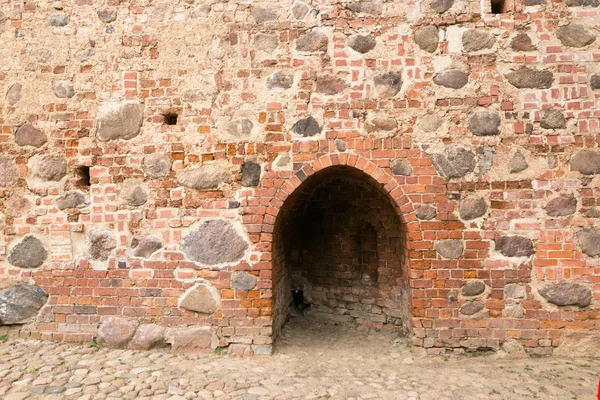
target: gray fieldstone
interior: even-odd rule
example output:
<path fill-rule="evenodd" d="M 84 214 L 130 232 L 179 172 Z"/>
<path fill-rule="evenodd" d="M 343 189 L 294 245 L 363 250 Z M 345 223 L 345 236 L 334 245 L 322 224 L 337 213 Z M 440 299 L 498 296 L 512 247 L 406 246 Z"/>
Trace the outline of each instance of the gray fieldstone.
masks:
<path fill-rule="evenodd" d="M 277 20 L 278 16 L 278 10 L 275 8 L 267 8 L 253 7 L 251 13 L 253 18 L 258 25 L 263 23 Z"/>
<path fill-rule="evenodd" d="M 581 48 L 587 46 L 591 44 L 596 40 L 596 36 L 583 25 L 571 22 L 568 25 L 560 26 L 556 29 L 556 33 L 557 37 L 561 42 L 564 46 L 577 48 Z"/>
<path fill-rule="evenodd" d="M 302 119 L 298 121 L 292 126 L 292 130 L 295 134 L 307 137 L 313 136 L 322 133 L 322 128 L 319 124 L 317 120 L 311 116 Z"/>
<path fill-rule="evenodd" d="M 220 302 L 220 298 L 216 289 L 208 283 L 200 283 L 184 293 L 179 302 L 179 307 L 194 312 L 206 314 L 213 314 L 218 309 Z"/>
<path fill-rule="evenodd" d="M 143 168 L 146 175 L 150 178 L 160 178 L 168 176 L 170 172 L 172 163 L 171 158 L 168 154 L 162 153 L 156 153 L 154 154 L 145 156 L 143 163 Z"/>
<path fill-rule="evenodd" d="M 598 0 L 566 0 L 566 2 L 567 6 L 572 7 L 598 7 L 599 3 Z"/>
<path fill-rule="evenodd" d="M 507 284 L 504 288 L 504 294 L 505 298 L 510 299 L 524 299 L 526 295 L 526 291 L 524 286 L 517 284 Z"/>
<path fill-rule="evenodd" d="M 427 26 L 423 26 L 418 28 L 414 31 L 414 39 L 415 43 L 419 46 L 419 48 L 430 53 L 434 53 L 437 49 L 439 44 L 439 31 L 437 27 L 432 25 Z"/>
<path fill-rule="evenodd" d="M 491 49 L 494 45 L 496 41 L 495 37 L 491 34 L 482 30 L 478 29 L 470 29 L 463 32 L 462 39 L 463 49 L 468 52 L 474 52 L 487 49 Z"/>
<path fill-rule="evenodd" d="M 557 217 L 571 215 L 575 213 L 577 208 L 577 201 L 576 197 L 572 194 L 564 194 L 566 195 L 561 195 L 553 199 L 546 205 L 545 209 L 547 214 L 552 217 Z"/>
<path fill-rule="evenodd" d="M 154 253 L 164 247 L 160 239 L 154 236 L 134 236 L 131 241 L 131 246 L 133 250 L 133 254 L 135 257 L 148 258 Z"/>
<path fill-rule="evenodd" d="M 510 303 L 505 305 L 505 309 L 503 311 L 503 317 L 508 318 L 522 318 L 524 315 L 524 309 L 521 303 L 517 302 L 518 303 Z"/>
<path fill-rule="evenodd" d="M 30 201 L 25 197 L 19 193 L 15 193 L 11 195 L 5 203 L 5 215 L 12 217 L 25 217 L 30 210 L 32 205 Z"/>
<path fill-rule="evenodd" d="M 45 157 L 37 161 L 33 167 L 33 175 L 42 180 L 46 181 L 50 181 L 57 182 L 66 176 L 67 172 L 67 162 L 65 158 L 59 157 Z"/>
<path fill-rule="evenodd" d="M 407 176 L 412 175 L 413 171 L 411 164 L 405 159 L 396 159 L 391 163 L 390 168 L 392 172 L 394 175 L 398 175 Z"/>
<path fill-rule="evenodd" d="M 97 335 L 95 339 L 99 345 L 111 348 L 125 348 L 135 334 L 138 325 L 137 321 L 127 319 L 118 317 L 109 317 L 102 322 L 98 329 Z"/>
<path fill-rule="evenodd" d="M 41 130 L 36 128 L 30 123 L 26 123 L 18 128 L 15 134 L 15 142 L 20 146 L 30 146 L 38 148 L 44 145 L 48 141 L 47 137 Z"/>
<path fill-rule="evenodd" d="M 496 153 L 495 148 L 488 146 L 477 146 L 478 162 L 478 166 L 481 172 L 485 174 L 492 168 L 494 161 L 496 157 Z"/>
<path fill-rule="evenodd" d="M 286 70 L 282 70 L 276 72 L 269 76 L 266 80 L 266 87 L 269 89 L 288 89 L 292 87 L 294 82 L 294 76 L 292 71 Z"/>
<path fill-rule="evenodd" d="M 166 333 L 166 329 L 164 327 L 154 324 L 142 324 L 137 329 L 134 335 L 129 343 L 128 348 L 135 350 L 147 350 L 166 347 L 167 345 L 165 337 Z"/>
<path fill-rule="evenodd" d="M 60 196 L 56 200 L 56 205 L 59 210 L 62 210 L 74 208 L 82 208 L 90 204 L 89 203 L 84 193 L 80 191 L 76 190 L 67 192 Z"/>
<path fill-rule="evenodd" d="M 263 51 L 268 53 L 272 53 L 279 45 L 279 40 L 278 36 L 264 33 L 260 33 L 255 36 L 254 41 L 254 48 L 259 51 Z"/>
<path fill-rule="evenodd" d="M 550 107 L 543 112 L 542 118 L 540 122 L 541 127 L 547 129 L 562 129 L 566 128 L 566 123 L 567 121 L 563 111 L 559 108 L 555 107 Z"/>
<path fill-rule="evenodd" d="M 420 118 L 418 124 L 418 128 L 423 131 L 429 133 L 434 132 L 442 126 L 444 122 L 443 118 L 435 114 L 426 114 Z"/>
<path fill-rule="evenodd" d="M 444 152 L 440 154 L 434 154 L 431 156 L 433 165 L 436 169 L 443 177 L 448 179 L 453 178 L 459 178 L 463 177 L 474 170 L 476 162 L 475 155 L 474 153 L 458 146 L 450 146 L 444 150 Z"/>
<path fill-rule="evenodd" d="M 251 135 L 254 124 L 249 119 L 245 118 L 238 118 L 233 120 L 228 123 L 226 129 L 228 134 L 234 137 L 239 138 L 243 138 L 247 137 Z"/>
<path fill-rule="evenodd" d="M 468 281 L 462 289 L 462 295 L 465 296 L 476 296 L 484 292 L 485 290 L 485 285 L 483 282 L 475 280 L 470 280 L 472 281 Z"/>
<path fill-rule="evenodd" d="M 48 17 L 48 24 L 52 26 L 60 27 L 64 27 L 65 26 L 69 23 L 70 19 L 69 15 L 63 14 L 54 14 Z"/>
<path fill-rule="evenodd" d="M 261 173 L 262 169 L 261 170 L 261 165 L 256 162 L 252 161 L 247 161 L 242 165 L 241 174 L 241 185 L 245 187 L 255 187 L 259 185 Z"/>
<path fill-rule="evenodd" d="M 434 245 L 434 249 L 444 258 L 451 259 L 459 259 L 463 255 L 464 249 L 464 245 L 461 240 L 451 239 L 437 241 Z"/>
<path fill-rule="evenodd" d="M 590 289 L 580 284 L 566 281 L 560 281 L 546 284 L 538 290 L 539 294 L 550 303 L 560 306 L 576 305 L 582 307 L 590 306 L 592 299 L 592 293 Z"/>
<path fill-rule="evenodd" d="M 595 74 L 591 76 L 590 81 L 590 85 L 593 90 L 600 90 L 600 74 Z"/>
<path fill-rule="evenodd" d="M 117 240 L 111 232 L 107 231 L 90 231 L 86 237 L 86 241 L 88 252 L 90 258 L 96 260 L 106 261 L 109 257 L 111 253 L 117 246 Z"/>
<path fill-rule="evenodd" d="M 552 86 L 554 79 L 553 73 L 545 70 L 538 70 L 526 67 L 522 67 L 514 71 L 508 72 L 505 76 L 510 84 L 518 88 L 526 88 L 547 89 Z"/>
<path fill-rule="evenodd" d="M 297 20 L 301 20 L 304 19 L 311 9 L 307 4 L 300 2 L 296 2 L 292 7 L 292 13 L 293 17 Z"/>
<path fill-rule="evenodd" d="M 362 13 L 370 15 L 380 15 L 383 10 L 383 5 L 378 1 L 357 1 L 346 4 L 346 8 L 349 10 L 356 13 Z"/>
<path fill-rule="evenodd" d="M 370 122 L 365 123 L 365 129 L 367 132 L 384 131 L 391 131 L 395 130 L 398 126 L 397 122 L 394 118 L 390 118 L 381 116 L 374 117 Z"/>
<path fill-rule="evenodd" d="M 296 50 L 303 52 L 326 52 L 328 48 L 328 37 L 323 33 L 316 31 L 312 31 L 299 37 L 296 42 Z"/>
<path fill-rule="evenodd" d="M 472 301 L 464 304 L 460 309 L 460 313 L 464 315 L 469 315 L 467 316 L 473 315 L 481 311 L 485 308 L 484 304 L 480 301 Z"/>
<path fill-rule="evenodd" d="M 105 23 L 111 23 L 115 21 L 117 17 L 117 11 L 113 9 L 105 9 L 97 11 L 97 15 L 100 20 Z"/>
<path fill-rule="evenodd" d="M 336 139 L 335 144 L 337 150 L 341 152 L 345 152 L 347 149 L 347 144 L 344 140 L 340 139 Z"/>
<path fill-rule="evenodd" d="M 166 336 L 166 342 L 170 344 L 172 352 L 183 352 L 187 353 L 202 352 L 211 352 L 216 348 L 218 341 L 212 330 L 209 326 L 190 326 L 192 327 L 178 328 L 173 328 L 168 330 Z"/>
<path fill-rule="evenodd" d="M 210 164 L 199 167 L 182 171 L 178 174 L 178 184 L 189 188 L 198 190 L 217 189 L 220 184 L 225 183 L 231 183 L 232 179 L 231 174 L 227 169 L 220 165 L 216 164 Z"/>
<path fill-rule="evenodd" d="M 370 51 L 375 48 L 376 44 L 376 38 L 372 35 L 356 35 L 348 40 L 348 46 L 354 50 L 362 54 L 368 53 Z"/>
<path fill-rule="evenodd" d="M 88 60 L 95 55 L 95 49 L 91 47 L 88 48 L 77 52 L 76 52 L 74 56 L 80 62 L 84 62 Z"/>
<path fill-rule="evenodd" d="M 123 189 L 121 193 L 121 197 L 123 202 L 127 205 L 133 207 L 139 207 L 145 204 L 148 200 L 148 194 L 142 186 L 136 185 L 128 186 Z"/>
<path fill-rule="evenodd" d="M 15 84 L 11 85 L 7 92 L 5 97 L 7 102 L 9 105 L 13 105 L 17 103 L 22 97 L 21 93 L 22 89 L 22 84 L 20 83 L 13 83 Z"/>
<path fill-rule="evenodd" d="M 437 215 L 437 211 L 434 207 L 424 204 L 426 205 L 421 205 L 420 207 L 415 210 L 415 214 L 419 220 L 430 220 L 434 219 Z"/>
<path fill-rule="evenodd" d="M 544 4 L 545 0 L 521 0 L 522 4 L 525 6 L 534 6 Z"/>
<path fill-rule="evenodd" d="M 492 136 L 501 134 L 499 129 L 501 122 L 500 115 L 496 111 L 480 108 L 472 112 L 469 117 L 469 127 L 472 133 L 477 136 Z"/>
<path fill-rule="evenodd" d="M 513 157 L 510 162 L 509 165 L 509 172 L 512 173 L 518 173 L 523 171 L 526 170 L 529 166 L 523 154 L 519 152 L 517 152 Z"/>
<path fill-rule="evenodd" d="M 386 98 L 392 98 L 397 95 L 400 91 L 402 86 L 402 78 L 401 73 L 397 72 L 389 72 L 387 73 L 381 74 L 374 77 L 374 83 L 375 91 L 378 93 L 379 97 Z"/>
<path fill-rule="evenodd" d="M 316 83 L 316 92 L 321 94 L 330 95 L 335 95 L 340 93 L 344 91 L 348 86 L 346 82 L 342 79 L 338 77 L 330 75 L 322 75 L 317 78 Z"/>
<path fill-rule="evenodd" d="M 600 230 L 595 228 L 587 228 L 589 229 L 584 229 L 577 232 L 577 236 L 578 242 L 584 254 L 591 257 L 595 257 L 600 255 Z"/>
<path fill-rule="evenodd" d="M 454 0 L 435 0 L 430 3 L 430 7 L 435 11 L 440 14 L 441 14 L 447 11 L 453 6 L 454 2 Z"/>
<path fill-rule="evenodd" d="M 459 209 L 459 214 L 461 219 L 466 220 L 472 220 L 484 216 L 487 211 L 487 204 L 484 198 L 474 195 L 470 195 L 465 198 L 460 202 Z"/>
<path fill-rule="evenodd" d="M 75 95 L 75 91 L 72 81 L 62 80 L 54 83 L 53 88 L 54 93 L 57 98 L 71 98 Z"/>
<path fill-rule="evenodd" d="M 48 253 L 42 241 L 34 236 L 32 235 L 28 235 L 16 245 L 11 250 L 8 258 L 8 262 L 16 267 L 25 268 L 36 268 L 42 266 L 48 255 Z"/>
<path fill-rule="evenodd" d="M 121 103 L 112 102 L 104 103 L 98 110 L 96 125 L 96 137 L 103 142 L 120 139 L 127 140 L 131 139 L 139 135 L 143 120 L 144 105 L 136 102 L 129 101 Z"/>
<path fill-rule="evenodd" d="M 516 236 L 505 236 L 495 241 L 495 249 L 503 255 L 507 257 L 528 257 L 534 254 L 535 252 L 534 246 L 532 240 L 526 237 L 522 236 L 514 235 Z"/>
<path fill-rule="evenodd" d="M 202 264 L 213 265 L 238 261 L 243 257 L 248 247 L 247 243 L 236 231 L 232 224 L 228 221 L 215 219 L 206 221 L 191 231 L 183 238 L 181 247 L 183 252 L 189 259 Z"/>
<path fill-rule="evenodd" d="M 18 283 L 0 291 L 0 325 L 10 325 L 27 323 L 37 315 L 39 311 L 47 302 L 49 295 L 40 286 L 22 283 Z"/>
<path fill-rule="evenodd" d="M 589 150 L 581 150 L 571 158 L 570 163 L 571 170 L 580 172 L 585 175 L 591 175 L 600 173 L 600 152 Z"/>
<path fill-rule="evenodd" d="M 443 86 L 448 88 L 457 89 L 464 87 L 468 82 L 468 75 L 462 71 L 455 69 L 451 69 L 436 75 L 433 79 L 433 82 L 438 85 Z"/>
<path fill-rule="evenodd" d="M 525 52 L 530 51 L 535 51 L 536 47 L 533 44 L 531 37 L 525 33 L 518 33 L 511 41 L 510 45 L 513 50 Z"/>
<path fill-rule="evenodd" d="M 5 187 L 12 186 L 17 181 L 18 177 L 18 170 L 13 160 L 5 157 L 0 157 L 0 187 Z"/>
<path fill-rule="evenodd" d="M 246 272 L 235 272 L 232 277 L 231 283 L 231 287 L 236 290 L 251 290 L 255 288 L 257 281 L 257 277 Z"/>

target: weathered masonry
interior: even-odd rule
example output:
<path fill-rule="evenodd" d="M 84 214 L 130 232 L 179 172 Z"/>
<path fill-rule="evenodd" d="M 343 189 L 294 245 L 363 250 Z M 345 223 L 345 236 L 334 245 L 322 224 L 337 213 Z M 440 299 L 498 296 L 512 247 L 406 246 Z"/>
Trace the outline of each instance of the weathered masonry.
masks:
<path fill-rule="evenodd" d="M 72 0 L 44 1 L 0 0 L 0 334 L 68 341 L 96 340 L 104 345 L 144 349 L 169 343 L 174 350 L 189 351 L 228 346 L 233 354 L 269 353 L 292 309 L 292 290 L 300 290 L 312 311 L 326 318 L 403 331 L 411 337 L 415 352 L 431 354 L 522 347 L 530 352 L 549 354 L 561 343 L 600 334 L 600 8 L 597 0 L 249 1 L 217 0 Z"/>

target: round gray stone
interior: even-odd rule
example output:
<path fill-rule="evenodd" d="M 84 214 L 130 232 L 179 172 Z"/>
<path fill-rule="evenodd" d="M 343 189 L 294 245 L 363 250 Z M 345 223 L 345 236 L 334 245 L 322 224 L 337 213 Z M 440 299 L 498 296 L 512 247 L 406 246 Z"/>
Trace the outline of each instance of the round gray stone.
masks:
<path fill-rule="evenodd" d="M 362 54 L 368 53 L 370 51 L 375 48 L 376 44 L 376 40 L 374 36 L 370 35 L 358 35 L 351 37 L 348 41 L 348 46 L 354 50 Z"/>
<path fill-rule="evenodd" d="M 577 232 L 577 236 L 578 242 L 584 254 L 591 257 L 595 257 L 600 255 L 600 230 L 595 228 L 587 228 L 589 229 L 584 229 Z"/>
<path fill-rule="evenodd" d="M 96 123 L 96 137 L 102 142 L 120 139 L 127 140 L 131 139 L 139 135 L 143 120 L 143 114 L 144 108 L 142 104 L 135 102 L 126 102 L 122 103 L 105 103 L 99 108 Z"/>
<path fill-rule="evenodd" d="M 220 300 L 217 290 L 212 286 L 207 283 L 200 283 L 185 293 L 181 298 L 179 303 L 179 307 L 187 310 L 205 314 L 212 314 L 219 308 Z"/>
<path fill-rule="evenodd" d="M 168 154 L 162 153 L 157 153 L 145 156 L 143 163 L 144 173 L 150 178 L 160 178 L 168 176 L 170 172 L 172 163 L 171 158 Z"/>
<path fill-rule="evenodd" d="M 311 9 L 307 4 L 300 2 L 296 2 L 292 7 L 292 13 L 293 17 L 297 20 L 301 20 L 304 19 Z"/>
<path fill-rule="evenodd" d="M 8 258 L 9 263 L 17 267 L 24 268 L 36 268 L 42 266 L 48 255 L 48 253 L 44 246 L 43 242 L 34 236 L 32 235 L 28 235 L 23 240 L 13 247 Z"/>
<path fill-rule="evenodd" d="M 133 254 L 135 257 L 148 258 L 154 253 L 164 247 L 160 239 L 154 236 L 134 236 L 131 241 L 131 246 L 133 250 Z"/>
<path fill-rule="evenodd" d="M 570 163 L 571 170 L 580 172 L 585 175 L 591 175 L 600 173 L 600 152 L 589 150 L 581 150 L 571 158 Z"/>
<path fill-rule="evenodd" d="M 383 5 L 378 1 L 356 1 L 354 2 L 347 3 L 346 8 L 351 11 L 357 13 L 361 13 L 371 15 L 380 15 L 383 10 Z"/>
<path fill-rule="evenodd" d="M 552 86 L 554 79 L 553 73 L 551 71 L 543 70 L 539 70 L 527 67 L 522 67 L 514 71 L 504 74 L 510 84 L 518 88 L 524 88 L 547 89 Z"/>
<path fill-rule="evenodd" d="M 260 165 L 256 162 L 252 161 L 247 161 L 242 165 L 241 174 L 241 185 L 245 187 L 255 187 L 259 185 L 262 170 Z"/>
<path fill-rule="evenodd" d="M 62 80 L 54 83 L 53 88 L 54 93 L 57 98 L 71 98 L 75 95 L 75 91 L 72 81 Z"/>
<path fill-rule="evenodd" d="M 424 204 L 415 210 L 415 214 L 419 220 L 430 220 L 434 219 L 437 215 L 437 210 L 433 207 L 429 205 Z"/>
<path fill-rule="evenodd" d="M 231 287 L 236 290 L 251 290 L 255 288 L 257 281 L 257 277 L 246 272 L 235 272 L 232 277 Z"/>
<path fill-rule="evenodd" d="M 56 204 L 58 209 L 62 210 L 74 208 L 81 208 L 90 205 L 84 193 L 80 191 L 76 190 L 67 192 L 60 196 L 56 200 Z"/>
<path fill-rule="evenodd" d="M 86 241 L 88 252 L 90 258 L 96 260 L 106 261 L 117 246 L 117 240 L 111 232 L 107 231 L 92 231 L 87 234 Z"/>
<path fill-rule="evenodd" d="M 541 127 L 547 129 L 562 129 L 566 128 L 566 123 L 567 121 L 563 111 L 559 108 L 555 107 L 550 107 L 543 112 L 542 118 L 540 122 Z"/>
<path fill-rule="evenodd" d="M 127 319 L 119 317 L 109 317 L 103 321 L 98 329 L 97 335 L 95 339 L 99 345 L 111 348 L 125 348 L 129 342 L 133 337 L 136 331 L 138 325 L 137 321 Z"/>
<path fill-rule="evenodd" d="M 459 211 L 460 217 L 465 220 L 470 220 L 478 218 L 484 216 L 487 211 L 487 205 L 485 199 L 481 197 L 474 195 L 468 196 L 460 202 Z"/>
<path fill-rule="evenodd" d="M 9 105 L 13 105 L 17 103 L 22 97 L 21 92 L 22 88 L 22 84 L 20 83 L 13 83 L 15 84 L 11 85 L 7 92 L 5 97 L 7 102 Z"/>
<path fill-rule="evenodd" d="M 476 159 L 474 153 L 458 146 L 450 146 L 444 150 L 442 154 L 436 153 L 431 156 L 433 164 L 439 174 L 448 179 L 453 178 L 460 178 L 473 171 L 476 164 Z"/>
<path fill-rule="evenodd" d="M 266 87 L 269 89 L 288 89 L 292 87 L 294 82 L 294 76 L 292 72 L 288 70 L 282 70 L 276 72 L 269 76 L 266 80 Z"/>
<path fill-rule="evenodd" d="M 232 224 L 228 221 L 215 219 L 206 221 L 191 231 L 183 238 L 181 248 L 188 259 L 207 265 L 214 265 L 239 261 L 244 255 L 248 247 L 247 243 L 236 231 Z"/>
<path fill-rule="evenodd" d="M 185 170 L 180 172 L 178 178 L 178 184 L 192 189 L 201 190 L 208 190 L 217 189 L 221 183 L 231 183 L 232 178 L 230 172 L 222 166 L 215 164 L 209 164 L 196 168 Z"/>
<path fill-rule="evenodd" d="M 496 111 L 480 108 L 472 112 L 469 117 L 469 127 L 472 133 L 477 136 L 492 136 L 500 134 L 500 128 L 501 120 L 499 115 Z"/>
<path fill-rule="evenodd" d="M 546 284 L 538 290 L 539 294 L 550 303 L 560 306 L 576 305 L 582 307 L 590 306 L 592 299 L 592 293 L 590 289 L 580 284 L 566 281 L 560 281 Z"/>
<path fill-rule="evenodd" d="M 464 245 L 461 240 L 451 239 L 437 241 L 434 245 L 434 249 L 444 258 L 451 259 L 459 259 L 463 255 L 464 249 Z"/>
<path fill-rule="evenodd" d="M 336 76 L 328 75 L 322 75 L 317 78 L 316 83 L 316 92 L 321 94 L 330 95 L 335 95 L 343 92 L 348 86 L 346 82 L 342 79 Z"/>
<path fill-rule="evenodd" d="M 526 290 L 524 289 L 526 288 L 521 285 L 517 284 L 507 284 L 504 289 L 504 292 L 505 298 L 510 299 L 521 299 L 525 298 L 526 294 Z"/>
<path fill-rule="evenodd" d="M 54 14 L 48 17 L 48 21 L 49 25 L 54 26 L 61 27 L 65 26 L 69 23 L 70 19 L 69 15 L 63 14 Z"/>
<path fill-rule="evenodd" d="M 468 29 L 463 33 L 462 38 L 462 42 L 464 50 L 468 52 L 474 52 L 487 49 L 491 49 L 494 45 L 496 40 L 494 36 L 487 32 L 483 30 L 479 29 Z"/>
<path fill-rule="evenodd" d="M 50 181 L 57 182 L 66 176 L 67 172 L 67 162 L 65 158 L 59 157 L 46 157 L 37 161 L 33 167 L 33 175 L 45 181 Z"/>
<path fill-rule="evenodd" d="M 311 116 L 307 117 L 299 120 L 292 126 L 292 130 L 295 134 L 307 137 L 313 136 L 322 133 L 322 128 L 319 124 L 317 120 Z"/>
<path fill-rule="evenodd" d="M 143 187 L 137 185 L 133 185 L 135 186 L 131 186 L 125 187 L 122 191 L 121 196 L 124 203 L 129 206 L 134 207 L 139 207 L 145 204 L 148 200 L 148 194 Z"/>
<path fill-rule="evenodd" d="M 405 159 L 396 159 L 391 163 L 390 168 L 393 174 L 396 175 L 408 176 L 412 175 L 413 171 L 411 164 Z"/>
<path fill-rule="evenodd" d="M 336 139 L 335 144 L 337 150 L 341 152 L 345 152 L 347 149 L 347 144 L 344 140 L 340 139 Z"/>
<path fill-rule="evenodd" d="M 464 87 L 468 82 L 468 75 L 462 71 L 455 69 L 451 69 L 436 75 L 433 80 L 435 84 L 449 88 L 458 89 Z"/>
<path fill-rule="evenodd" d="M 401 73 L 397 72 L 389 72 L 375 76 L 374 80 L 374 84 L 375 90 L 378 93 L 379 97 L 386 98 L 392 98 L 401 91 L 402 83 L 402 78 Z"/>
<path fill-rule="evenodd" d="M 13 160 L 5 157 L 0 157 L 0 187 L 5 187 L 12 186 L 17 181 L 18 177 L 18 170 Z"/>
<path fill-rule="evenodd" d="M 523 154 L 519 152 L 517 152 L 512 158 L 509 164 L 509 172 L 512 173 L 518 173 L 523 171 L 527 169 L 529 166 Z"/>
<path fill-rule="evenodd" d="M 296 42 L 296 50 L 303 52 L 326 52 L 328 48 L 328 37 L 323 33 L 316 31 L 312 31 L 299 37 Z"/>
<path fill-rule="evenodd" d="M 473 315 L 481 311 L 485 308 L 484 304 L 480 301 L 472 301 L 464 304 L 460 309 L 460 313 L 464 315 L 469 315 L 467 316 Z"/>
<path fill-rule="evenodd" d="M 528 257 L 534 254 L 535 252 L 534 246 L 532 240 L 526 237 L 522 236 L 514 235 L 516 236 L 505 236 L 495 241 L 495 249 L 503 255 L 507 257 Z"/>
<path fill-rule="evenodd" d="M 278 36 L 264 33 L 260 33 L 255 36 L 254 41 L 254 48 L 259 51 L 263 51 L 267 53 L 272 53 L 279 45 L 279 40 Z"/>
<path fill-rule="evenodd" d="M 430 53 L 434 53 L 437 49 L 439 44 L 439 31 L 437 27 L 432 25 L 422 26 L 418 28 L 414 31 L 414 41 L 421 49 Z"/>
<path fill-rule="evenodd" d="M 577 208 L 577 200 L 573 194 L 564 194 L 566 195 L 561 195 L 553 199 L 547 204 L 545 208 L 546 212 L 549 216 L 556 217 L 564 216 L 574 214 Z"/>
<path fill-rule="evenodd" d="M 41 130 L 36 128 L 30 123 L 26 123 L 18 128 L 15 134 L 15 142 L 20 146 L 30 146 L 38 148 L 44 145 L 48 141 L 47 137 Z"/>
<path fill-rule="evenodd" d="M 97 15 L 100 20 L 105 23 L 111 23 L 115 21 L 117 17 L 117 11 L 113 9 L 104 9 L 97 11 Z"/>
<path fill-rule="evenodd" d="M 435 114 L 426 114 L 420 118 L 418 124 L 418 128 L 423 131 L 429 133 L 437 131 L 441 127 L 444 122 L 443 118 Z"/>
<path fill-rule="evenodd" d="M 430 3 L 430 7 L 435 11 L 440 14 L 441 14 L 447 11 L 453 6 L 454 2 L 454 0 L 434 0 Z"/>
<path fill-rule="evenodd" d="M 590 85 L 593 90 L 600 90 L 600 74 L 595 74 L 591 76 L 590 81 Z"/>
<path fill-rule="evenodd" d="M 468 281 L 462 289 L 462 295 L 467 296 L 476 296 L 484 292 L 485 290 L 485 285 L 483 282 L 475 280 L 470 280 L 472 281 Z"/>
<path fill-rule="evenodd" d="M 0 291 L 0 325 L 10 325 L 27 323 L 37 315 L 39 311 L 47 302 L 49 295 L 40 287 L 36 285 L 31 285 L 22 283 L 18 283 Z"/>
<path fill-rule="evenodd" d="M 581 48 L 587 46 L 591 44 L 596 40 L 596 36 L 583 25 L 571 22 L 568 25 L 560 26 L 556 29 L 556 33 L 557 37 L 561 42 L 564 46 L 577 48 Z"/>
<path fill-rule="evenodd" d="M 156 348 L 162 348 L 167 346 L 165 339 L 166 332 L 166 328 L 155 324 L 142 324 L 137 329 L 134 335 L 129 343 L 128 348 L 136 350 L 148 350 Z"/>
<path fill-rule="evenodd" d="M 374 117 L 369 123 L 365 123 L 365 129 L 367 132 L 384 131 L 391 131 L 395 130 L 398 126 L 397 122 L 394 118 L 390 118 L 381 116 Z"/>

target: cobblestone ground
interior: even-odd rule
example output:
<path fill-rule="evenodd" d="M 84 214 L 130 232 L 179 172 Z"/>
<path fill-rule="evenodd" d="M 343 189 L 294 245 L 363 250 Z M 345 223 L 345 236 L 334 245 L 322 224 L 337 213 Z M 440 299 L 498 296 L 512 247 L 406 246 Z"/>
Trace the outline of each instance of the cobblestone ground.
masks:
<path fill-rule="evenodd" d="M 491 399 L 594 399 L 600 371 L 600 359 L 529 358 L 516 360 L 500 359 L 494 356 L 461 356 L 421 359 L 412 357 L 405 340 L 395 335 L 329 323 L 306 317 L 296 317 L 287 325 L 273 357 L 234 358 L 224 355 L 182 355 L 161 351 L 143 352 L 94 348 L 87 344 L 79 345 L 10 340 L 0 344 L 0 398 L 8 400 L 23 399 L 101 399 L 110 398 L 141 399 L 343 399 L 432 399 L 438 400 Z"/>

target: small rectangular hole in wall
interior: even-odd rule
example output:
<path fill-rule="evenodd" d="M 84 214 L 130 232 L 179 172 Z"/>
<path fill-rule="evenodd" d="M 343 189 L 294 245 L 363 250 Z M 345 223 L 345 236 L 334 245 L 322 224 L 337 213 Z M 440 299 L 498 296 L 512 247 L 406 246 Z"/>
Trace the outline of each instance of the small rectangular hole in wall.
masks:
<path fill-rule="evenodd" d="M 166 125 L 177 125 L 178 119 L 178 114 L 174 114 L 170 113 L 171 114 L 164 114 L 164 120 Z"/>
<path fill-rule="evenodd" d="M 90 166 L 81 166 L 76 169 L 75 174 L 76 179 L 75 186 L 82 188 L 89 187 L 91 186 L 90 170 Z"/>
<path fill-rule="evenodd" d="M 508 0 L 491 0 L 491 13 L 494 14 L 502 14 L 507 12 L 508 10 Z"/>

